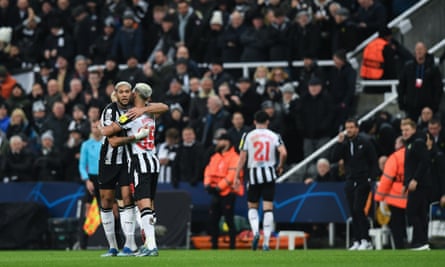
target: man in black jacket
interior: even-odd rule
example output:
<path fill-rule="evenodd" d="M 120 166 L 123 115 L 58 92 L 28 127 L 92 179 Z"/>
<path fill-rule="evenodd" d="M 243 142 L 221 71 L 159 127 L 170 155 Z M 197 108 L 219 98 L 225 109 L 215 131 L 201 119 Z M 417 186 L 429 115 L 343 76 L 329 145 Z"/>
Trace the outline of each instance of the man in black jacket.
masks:
<path fill-rule="evenodd" d="M 359 126 L 356 120 L 349 119 L 345 122 L 346 136 L 342 131 L 338 136 L 338 143 L 334 146 L 333 153 L 333 162 L 337 162 L 341 159 L 344 159 L 346 178 L 345 191 L 346 197 L 350 210 L 352 218 L 352 225 L 354 241 L 353 245 L 348 250 L 368 250 L 373 249 L 368 236 L 369 226 L 365 213 L 365 209 L 371 186 L 371 181 L 378 176 L 377 154 L 374 147 L 369 138 L 359 133 Z"/>
<path fill-rule="evenodd" d="M 435 114 L 438 110 L 443 92 L 443 88 L 442 77 L 439 68 L 435 65 L 433 56 L 427 53 L 427 48 L 424 43 L 418 42 L 415 47 L 415 60 L 406 63 L 399 78 L 398 95 L 399 109 L 406 111 L 408 117 L 416 121 L 424 107 L 429 106 Z"/>
<path fill-rule="evenodd" d="M 431 160 L 429 152 L 426 145 L 426 137 L 425 133 L 417 132 L 417 128 L 415 122 L 410 119 L 404 119 L 401 123 L 402 136 L 405 142 L 406 149 L 404 167 L 405 176 L 404 183 L 404 189 L 408 192 L 407 213 L 408 224 L 413 226 L 412 246 L 413 250 L 429 250 L 428 237 L 428 207 L 432 183 L 430 171 L 431 167 Z"/>

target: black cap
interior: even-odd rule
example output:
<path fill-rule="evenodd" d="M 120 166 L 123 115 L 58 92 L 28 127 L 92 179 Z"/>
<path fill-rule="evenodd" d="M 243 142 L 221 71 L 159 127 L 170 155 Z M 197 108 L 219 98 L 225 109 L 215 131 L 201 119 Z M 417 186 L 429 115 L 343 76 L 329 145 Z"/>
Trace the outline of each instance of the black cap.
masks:
<path fill-rule="evenodd" d="M 308 85 L 322 85 L 322 80 L 319 78 L 315 76 L 313 76 L 309 81 Z"/>
<path fill-rule="evenodd" d="M 217 136 L 216 140 L 227 140 L 231 142 L 232 142 L 230 135 L 226 133 L 222 134 L 218 137 Z"/>
<path fill-rule="evenodd" d="M 261 107 L 263 110 L 269 108 L 274 108 L 274 105 L 272 101 L 271 100 L 268 100 L 264 101 L 261 105 Z"/>
<path fill-rule="evenodd" d="M 85 108 L 84 105 L 80 104 L 75 104 L 73 107 L 73 111 L 75 110 L 79 110 L 85 112 Z"/>

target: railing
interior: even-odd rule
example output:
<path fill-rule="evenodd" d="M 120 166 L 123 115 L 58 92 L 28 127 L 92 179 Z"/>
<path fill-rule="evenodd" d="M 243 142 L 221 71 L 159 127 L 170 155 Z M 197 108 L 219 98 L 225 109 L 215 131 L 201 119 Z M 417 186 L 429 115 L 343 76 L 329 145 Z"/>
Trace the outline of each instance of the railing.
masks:
<path fill-rule="evenodd" d="M 367 120 L 373 116 L 378 112 L 397 99 L 396 87 L 398 84 L 398 80 L 382 80 L 380 81 L 361 81 L 361 86 L 391 86 L 391 92 L 384 102 L 379 105 L 372 110 L 361 118 L 358 120 L 359 124 L 362 122 Z M 295 173 L 302 169 L 305 165 L 311 162 L 321 154 L 333 146 L 337 141 L 337 137 L 334 137 L 327 143 L 314 152 L 306 158 L 293 167 L 277 179 L 276 182 L 279 183 L 283 182 Z"/>
<path fill-rule="evenodd" d="M 390 28 L 399 26 L 402 21 L 406 19 L 410 16 L 417 10 L 424 5 L 431 1 L 432 0 L 421 0 L 415 4 L 396 18 L 391 21 L 386 25 Z M 378 37 L 378 33 L 375 33 L 369 37 L 361 43 L 351 52 L 347 55 L 349 59 L 351 59 L 360 53 L 366 46 L 366 45 L 374 39 Z"/>

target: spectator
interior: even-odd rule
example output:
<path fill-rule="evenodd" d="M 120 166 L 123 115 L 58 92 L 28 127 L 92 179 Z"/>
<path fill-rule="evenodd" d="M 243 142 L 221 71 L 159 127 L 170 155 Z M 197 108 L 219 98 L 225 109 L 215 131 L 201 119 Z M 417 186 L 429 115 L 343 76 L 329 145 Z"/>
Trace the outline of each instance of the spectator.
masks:
<path fill-rule="evenodd" d="M 345 122 L 346 138 L 344 133 L 340 132 L 338 136 L 338 142 L 334 147 L 332 154 L 332 162 L 338 162 L 341 158 L 344 162 L 346 177 L 345 192 L 352 219 L 353 238 L 354 243 L 348 250 L 368 250 L 372 249 L 372 245 L 369 240 L 369 224 L 366 215 L 365 207 L 371 188 L 371 181 L 376 178 L 378 174 L 377 157 L 374 147 L 366 136 L 359 134 L 359 128 L 358 124 L 355 120 L 349 119 Z"/>
<path fill-rule="evenodd" d="M 445 152 L 445 134 L 442 130 L 442 125 L 440 120 L 436 118 L 433 118 L 429 121 L 428 126 L 428 133 L 430 134 L 435 146 L 436 146 L 440 151 Z"/>
<path fill-rule="evenodd" d="M 68 131 L 77 131 L 81 136 L 84 140 L 88 138 L 90 134 L 90 123 L 86 115 L 85 114 L 85 109 L 84 105 L 80 104 L 76 104 L 73 106 L 72 113 L 72 118 L 69 123 L 68 127 Z"/>
<path fill-rule="evenodd" d="M 42 42 L 44 38 L 41 23 L 41 18 L 37 16 L 32 8 L 28 8 L 28 18 L 26 19 L 19 25 L 14 29 L 14 42 L 20 52 L 20 56 L 25 64 L 26 65 L 30 64 L 31 65 L 36 63 L 40 61 L 42 57 L 35 51 L 41 51 Z"/>
<path fill-rule="evenodd" d="M 270 100 L 267 100 L 261 103 L 261 110 L 263 110 L 269 117 L 269 121 L 268 129 L 269 129 L 281 135 L 282 133 L 282 129 L 283 129 L 281 113 L 277 111 L 276 106 L 280 107 L 279 106 L 279 104 L 275 103 Z"/>
<path fill-rule="evenodd" d="M 354 22 L 356 23 L 357 31 L 357 41 L 360 43 L 368 37 L 380 29 L 384 27 L 387 21 L 387 12 L 385 7 L 379 1 L 373 0 L 358 0 L 359 7 L 356 13 L 353 17 Z"/>
<path fill-rule="evenodd" d="M 190 79 L 193 75 L 192 71 L 190 70 L 189 69 L 188 64 L 188 60 L 184 58 L 178 58 L 176 61 L 175 66 L 175 70 L 173 73 L 173 77 L 180 81 L 181 85 L 182 83 L 182 88 L 185 93 L 189 94 L 190 89 L 189 88 L 189 83 Z"/>
<path fill-rule="evenodd" d="M 300 69 L 296 74 L 296 79 L 298 82 L 297 92 L 299 96 L 302 96 L 308 93 L 308 83 L 310 79 L 314 76 L 324 80 L 325 76 L 321 68 L 319 68 L 317 61 L 314 55 L 309 54 L 305 54 L 303 57 L 303 68 Z"/>
<path fill-rule="evenodd" d="M 332 5 L 336 2 L 328 0 L 318 0 L 312 2 L 312 8 L 313 24 L 319 29 L 320 37 L 319 42 L 318 51 L 316 51 L 317 58 L 322 59 L 330 59 L 333 53 L 331 43 L 332 45 L 332 36 L 334 21 L 333 15 L 330 11 Z"/>
<path fill-rule="evenodd" d="M 179 41 L 179 34 L 177 29 L 175 26 L 176 17 L 172 14 L 168 14 L 163 17 L 161 25 L 162 31 L 159 39 L 155 46 L 148 57 L 147 61 L 153 62 L 156 51 L 160 50 L 167 56 L 168 60 L 172 62 L 174 61 L 174 57 L 176 53 L 176 46 Z"/>
<path fill-rule="evenodd" d="M 331 95 L 323 87 L 321 80 L 314 76 L 309 82 L 309 93 L 301 98 L 301 104 L 297 112 L 297 116 L 296 120 L 297 124 L 297 129 L 302 133 L 303 139 L 303 147 L 304 157 L 307 157 L 322 146 L 329 141 L 329 137 L 331 136 L 334 116 L 334 107 Z M 307 171 L 312 175 L 314 175 L 315 164 L 313 163 L 308 166 Z"/>
<path fill-rule="evenodd" d="M 321 38 L 320 28 L 315 24 L 311 22 L 311 15 L 307 10 L 302 10 L 297 13 L 296 19 L 296 23 L 292 24 L 289 34 L 289 42 L 287 47 L 290 61 L 298 60 L 302 60 L 303 56 L 307 54 L 314 55 L 318 57 L 319 52 L 319 48 L 321 41 L 320 36 Z"/>
<path fill-rule="evenodd" d="M 32 108 L 31 126 L 32 130 L 36 135 L 36 137 L 40 138 L 41 134 L 43 134 L 42 130 L 44 121 L 45 121 L 47 112 L 44 104 L 43 101 L 37 101 L 33 103 Z"/>
<path fill-rule="evenodd" d="M 126 81 L 130 83 L 130 84 L 134 84 L 138 82 L 146 80 L 144 74 L 142 70 L 138 65 L 139 63 L 137 55 L 133 54 L 132 54 L 126 59 L 127 68 L 125 69 L 120 70 L 117 74 L 116 79 L 122 81 Z"/>
<path fill-rule="evenodd" d="M 33 172 L 36 176 L 36 181 L 63 181 L 64 178 L 61 167 L 62 161 L 62 155 L 60 151 L 59 147 L 55 146 L 54 142 L 54 138 L 51 131 L 47 131 L 41 135 L 41 147 L 38 152 L 37 156 L 32 168 Z"/>
<path fill-rule="evenodd" d="M 79 183 L 81 180 L 80 173 L 78 168 L 79 162 L 81 145 L 84 140 L 84 135 L 83 131 L 79 128 L 69 128 L 69 135 L 68 139 L 61 150 L 61 160 L 64 167 L 61 174 L 60 178 L 67 182 L 74 182 Z M 89 121 L 86 121 L 87 125 L 88 125 L 86 131 L 90 132 Z M 77 110 L 72 113 L 78 112 Z M 88 138 L 88 136 L 85 137 Z"/>
<path fill-rule="evenodd" d="M 200 122 L 207 112 L 207 101 L 208 97 L 216 95 L 215 90 L 213 86 L 213 80 L 207 77 L 203 77 L 200 82 L 200 86 L 198 94 L 196 97 L 191 99 L 189 114 L 190 125 L 196 125 L 200 123 Z"/>
<path fill-rule="evenodd" d="M 246 133 L 250 131 L 250 128 L 245 125 L 243 116 L 240 112 L 236 112 L 232 114 L 232 119 L 231 121 L 232 125 L 227 131 L 227 133 L 230 137 L 234 146 L 236 151 L 239 152 L 239 147 L 242 136 Z"/>
<path fill-rule="evenodd" d="M 316 163 L 317 171 L 315 178 L 309 177 L 304 180 L 305 185 L 306 184 L 310 184 L 314 182 L 335 182 L 339 181 L 337 177 L 330 172 L 331 166 L 330 167 L 330 162 L 325 158 L 321 158 L 317 160 L 317 165 Z"/>
<path fill-rule="evenodd" d="M 270 45 L 268 57 L 270 61 L 289 61 L 289 47 L 288 43 L 290 36 L 290 31 L 291 25 L 283 10 L 281 9 L 275 9 L 271 12 L 273 13 L 272 20 L 267 27 L 268 31 L 268 39 L 271 43 Z"/>
<path fill-rule="evenodd" d="M 33 159 L 33 155 L 25 148 L 25 144 L 21 136 L 16 135 L 9 138 L 9 148 L 8 152 L 4 156 L 4 161 L 2 170 L 0 172 L 4 183 L 13 182 L 21 182 L 32 181 L 36 178 L 33 175 L 32 169 Z"/>
<path fill-rule="evenodd" d="M 174 128 L 171 128 L 166 130 L 165 137 L 165 142 L 159 144 L 156 150 L 159 159 L 160 169 L 158 180 L 158 183 L 173 184 L 174 179 L 172 176 L 175 163 L 176 159 L 177 152 L 179 145 L 179 134 L 178 130 Z"/>
<path fill-rule="evenodd" d="M 278 86 L 281 86 L 290 81 L 288 73 L 284 71 L 284 69 L 280 67 L 274 67 L 269 73 L 269 79 L 270 81 L 274 81 Z"/>
<path fill-rule="evenodd" d="M 161 143 L 165 141 L 165 135 L 167 130 L 170 129 L 174 129 L 178 130 L 178 135 L 187 124 L 185 120 L 185 117 L 184 112 L 180 104 L 176 103 L 170 106 L 170 112 L 166 112 L 161 118 L 161 122 L 157 124 L 156 137 L 156 141 L 157 143 Z"/>
<path fill-rule="evenodd" d="M 3 158 L 6 154 L 8 152 L 9 146 L 9 142 L 8 138 L 7 138 L 5 133 L 1 130 L 0 131 L 0 170 L 2 170 L 3 163 Z M 2 178 L 1 176 L 0 178 Z"/>
<path fill-rule="evenodd" d="M 88 59 L 83 55 L 79 54 L 75 57 L 74 62 L 74 71 L 73 71 L 71 79 L 75 78 L 80 79 L 84 88 L 88 85 Z"/>
<path fill-rule="evenodd" d="M 31 137 L 32 137 L 33 134 L 31 126 L 23 109 L 17 108 L 12 111 L 10 118 L 10 122 L 6 132 L 7 138 L 10 138 L 15 135 L 19 135 L 22 136 L 27 139 Z"/>
<path fill-rule="evenodd" d="M 190 59 L 196 59 L 201 51 L 198 50 L 199 46 L 198 47 L 199 36 L 201 33 L 201 27 L 202 21 L 192 6 L 191 7 L 189 1 L 179 0 L 177 3 L 177 17 L 179 38 L 179 42 L 184 45 L 190 50 Z"/>
<path fill-rule="evenodd" d="M 422 109 L 426 106 L 430 107 L 434 113 L 438 111 L 439 106 L 443 92 L 443 86 L 441 72 L 434 62 L 433 56 L 427 53 L 427 48 L 425 44 L 421 42 L 418 42 L 415 47 L 415 60 L 409 62 L 405 65 L 399 78 L 398 93 L 398 98 L 399 108 L 407 113 L 408 117 L 415 121 L 416 121 L 419 116 Z"/>
<path fill-rule="evenodd" d="M 143 48 L 149 53 L 150 53 L 154 50 L 155 46 L 158 42 L 162 34 L 162 22 L 167 13 L 167 7 L 163 5 L 154 5 L 153 9 L 152 10 L 152 21 L 146 25 L 146 32 L 148 32 L 151 34 L 144 34 L 143 38 L 144 40 L 145 47 Z"/>
<path fill-rule="evenodd" d="M 190 97 L 187 93 L 186 94 L 182 88 L 183 85 L 182 85 L 181 81 L 176 78 L 172 78 L 170 82 L 169 89 L 166 94 L 162 102 L 169 106 L 173 104 L 180 104 L 184 111 L 184 115 L 189 113 L 190 101 Z"/>
<path fill-rule="evenodd" d="M 59 88 L 59 85 L 56 79 L 50 79 L 48 82 L 46 90 L 47 93 L 44 98 L 44 102 L 46 107 L 46 110 L 49 111 L 51 110 L 54 103 L 60 101 L 62 101 L 62 95 L 61 88 Z"/>
<path fill-rule="evenodd" d="M 62 94 L 62 100 L 65 105 L 65 109 L 67 113 L 67 114 L 71 114 L 73 108 L 76 103 L 83 103 L 83 91 L 84 89 L 82 81 L 78 78 L 72 78 L 70 82 L 69 89 L 67 92 Z"/>
<path fill-rule="evenodd" d="M 427 132 L 429 123 L 433 117 L 434 115 L 432 109 L 428 107 L 424 107 L 421 112 L 419 117 L 417 120 L 417 129 L 423 132 Z"/>
<path fill-rule="evenodd" d="M 221 58 L 221 48 L 218 43 L 221 35 L 224 33 L 224 28 L 223 13 L 219 10 L 214 10 L 211 18 L 209 22 L 209 27 L 204 26 L 204 28 L 201 39 L 200 43 L 202 47 L 202 51 L 206 51 L 203 54 L 203 62 L 209 62 L 207 63 L 214 62 Z"/>
<path fill-rule="evenodd" d="M 51 72 L 50 77 L 51 79 L 55 79 L 57 81 L 60 92 L 65 92 L 69 90 L 69 86 L 73 73 L 72 69 L 69 66 L 67 58 L 63 55 L 58 55 L 56 61 L 55 65 L 53 61 L 49 63 L 57 67 Z"/>
<path fill-rule="evenodd" d="M 76 54 L 81 55 L 88 55 L 90 46 L 92 45 L 95 39 L 98 34 L 98 29 L 96 24 L 93 20 L 87 9 L 84 6 L 80 5 L 72 8 L 72 17 L 74 18 L 73 39 L 75 40 L 76 48 Z"/>
<path fill-rule="evenodd" d="M 59 148 L 63 147 L 63 145 L 68 139 L 68 126 L 70 121 L 70 117 L 65 114 L 65 106 L 62 102 L 58 101 L 53 104 L 51 111 L 52 111 L 45 120 L 43 125 L 42 130 L 45 131 L 51 130 L 53 135 L 54 143 L 54 147 Z"/>
<path fill-rule="evenodd" d="M 416 125 L 414 121 L 410 119 L 404 119 L 401 124 L 401 128 L 403 139 L 407 148 L 405 153 L 404 171 L 405 175 L 403 191 L 408 192 L 408 198 L 406 210 L 407 214 L 408 224 L 413 226 L 413 234 L 411 244 L 412 250 L 429 250 L 428 237 L 428 215 L 429 201 L 431 196 L 432 182 L 430 170 L 431 158 L 426 145 L 426 134 L 416 130 Z"/>
<path fill-rule="evenodd" d="M 152 68 L 152 72 L 151 78 L 160 88 L 159 92 L 157 93 L 158 97 L 164 97 L 165 93 L 168 89 L 170 80 L 173 75 L 175 71 L 175 66 L 174 62 L 167 57 L 162 50 L 157 50 L 155 53 L 154 60 L 151 64 Z M 152 88 L 155 89 L 155 93 L 157 88 Z M 149 63 L 149 61 L 146 62 Z"/>
<path fill-rule="evenodd" d="M 0 98 L 0 131 L 3 131 L 1 132 L 6 133 L 9 125 L 10 123 L 10 117 L 8 112 L 9 108 L 7 104 L 2 100 Z"/>
<path fill-rule="evenodd" d="M 130 56 L 134 56 L 136 60 L 142 60 L 142 32 L 141 27 L 137 24 L 135 20 L 135 16 L 133 12 L 129 10 L 124 12 L 122 19 L 122 26 L 116 33 L 112 49 L 112 55 L 116 58 L 118 63 L 124 63 Z"/>
<path fill-rule="evenodd" d="M 46 88 L 51 75 L 52 69 L 52 67 L 49 62 L 45 61 L 41 61 L 39 65 L 39 70 L 35 75 L 35 82 L 41 84 L 43 88 Z M 35 51 L 34 49 L 33 53 Z"/>
<path fill-rule="evenodd" d="M 191 127 L 185 127 L 182 131 L 182 141 L 179 146 L 177 151 L 176 158 L 173 171 L 173 183 L 174 187 L 178 186 L 179 182 L 188 182 L 191 186 L 195 186 L 203 180 L 203 166 L 204 148 L 202 144 L 196 140 L 196 135 L 194 129 Z"/>
<path fill-rule="evenodd" d="M 242 14 L 237 11 L 233 11 L 231 15 L 229 24 L 222 34 L 219 43 L 220 48 L 221 46 L 221 60 L 224 62 L 239 62 L 241 55 L 243 51 L 243 47 L 240 38 L 244 34 L 246 29 L 244 25 L 244 18 Z"/>
<path fill-rule="evenodd" d="M 27 96 L 25 91 L 22 85 L 18 83 L 16 83 L 12 89 L 10 97 L 6 101 L 8 107 L 12 110 L 20 108 L 21 109 L 27 114 L 30 114 L 31 103 Z"/>
<path fill-rule="evenodd" d="M 75 53 L 74 41 L 72 37 L 69 33 L 68 29 L 63 27 L 61 19 L 55 16 L 49 21 L 50 33 L 44 41 L 43 48 L 43 56 L 44 60 L 49 61 L 53 65 L 55 64 L 56 60 L 59 56 L 62 56 L 69 61 L 72 59 Z"/>
<path fill-rule="evenodd" d="M 267 53 L 269 41 L 267 28 L 264 24 L 264 15 L 256 11 L 251 17 L 251 23 L 252 25 L 246 28 L 245 32 L 241 35 L 240 42 L 243 48 L 242 55 L 241 53 L 240 60 L 242 62 L 248 62 L 250 61 L 255 62 L 268 61 L 268 53 Z"/>
<path fill-rule="evenodd" d="M 118 66 L 116 58 L 112 56 L 108 55 L 105 61 L 105 65 L 103 71 L 103 75 L 101 81 L 102 86 L 106 87 L 107 85 L 116 83 L 117 79 L 117 76 L 119 72 L 119 66 Z"/>
<path fill-rule="evenodd" d="M 190 56 L 189 49 L 184 45 L 179 45 L 176 51 L 176 57 L 175 55 L 176 61 L 176 62 L 180 59 L 186 60 L 188 73 L 193 77 L 198 77 L 200 76 L 200 72 L 198 64 L 195 60 L 191 59 Z"/>
<path fill-rule="evenodd" d="M 87 54 L 92 60 L 92 65 L 100 64 L 104 64 L 109 54 L 112 49 L 113 44 L 115 35 L 116 27 L 115 23 L 112 17 L 107 17 L 104 22 L 103 29 L 98 36 L 94 36 L 94 38 L 90 46 Z"/>
<path fill-rule="evenodd" d="M 7 100 L 10 96 L 13 88 L 17 82 L 15 78 L 10 74 L 5 66 L 1 65 L 0 66 L 0 95 L 3 99 Z"/>
<path fill-rule="evenodd" d="M 209 69 L 203 76 L 204 77 L 210 77 L 213 81 L 214 88 L 219 88 L 219 86 L 223 83 L 227 83 L 231 85 L 232 85 L 233 81 L 233 79 L 232 75 L 225 71 L 223 66 L 223 62 L 219 60 L 215 60 L 210 62 Z"/>
<path fill-rule="evenodd" d="M 238 111 L 242 113 L 245 120 L 245 125 L 251 126 L 253 122 L 253 114 L 261 108 L 261 96 L 256 93 L 254 88 L 252 87 L 252 83 L 250 79 L 245 77 L 238 78 L 237 88 L 236 92 L 231 96 L 231 100 L 235 103 L 235 111 Z"/>
<path fill-rule="evenodd" d="M 335 116 L 333 125 L 335 129 L 339 129 L 343 125 L 347 118 L 355 112 L 353 108 L 355 93 L 356 77 L 357 73 L 356 72 L 348 61 L 346 57 L 346 52 L 343 50 L 337 50 L 333 56 L 334 66 L 331 70 L 329 80 L 329 86 L 328 88 L 333 100 L 335 108 Z"/>
<path fill-rule="evenodd" d="M 335 51 L 343 49 L 348 52 L 354 50 L 358 43 L 356 34 L 356 30 L 355 23 L 351 20 L 350 12 L 346 7 L 342 7 L 335 11 L 334 17 L 335 23 L 333 31 L 332 46 L 332 51 Z"/>
<path fill-rule="evenodd" d="M 88 73 L 88 82 L 85 88 L 82 93 L 82 98 L 81 102 L 84 103 L 87 108 L 93 105 L 99 107 L 104 108 L 107 103 L 107 98 L 105 94 L 105 87 L 101 83 L 101 72 L 96 70 Z"/>
<path fill-rule="evenodd" d="M 254 82 L 256 86 L 256 91 L 259 95 L 263 95 L 265 93 L 266 89 L 266 85 L 268 78 L 269 71 L 267 67 L 263 66 L 257 66 L 253 75 L 254 81 Z"/>
<path fill-rule="evenodd" d="M 212 144 L 213 138 L 215 135 L 216 130 L 222 128 L 227 129 L 230 124 L 230 115 L 227 111 L 223 109 L 222 101 L 220 100 L 218 96 L 210 96 L 207 100 L 207 106 L 208 112 L 203 118 L 202 122 L 198 129 L 200 130 L 199 135 L 202 144 L 207 148 Z"/>

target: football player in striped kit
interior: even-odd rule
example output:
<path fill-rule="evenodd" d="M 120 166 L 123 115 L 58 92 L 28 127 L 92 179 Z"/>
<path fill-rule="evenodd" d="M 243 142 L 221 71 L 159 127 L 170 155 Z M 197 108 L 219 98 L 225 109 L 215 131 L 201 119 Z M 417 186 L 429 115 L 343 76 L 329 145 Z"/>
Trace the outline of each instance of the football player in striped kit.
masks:
<path fill-rule="evenodd" d="M 107 134 L 113 134 L 121 132 L 125 132 L 126 136 L 114 137 L 110 139 L 110 144 L 114 147 L 118 147 L 127 144 L 128 156 L 130 160 L 130 176 L 135 179 L 133 181 L 135 187 L 134 198 L 141 214 L 141 227 L 145 234 L 145 240 L 144 245 L 136 256 L 158 256 L 158 252 L 155 237 L 155 230 L 154 225 L 156 221 L 153 202 L 155 197 L 160 164 L 155 152 L 155 121 L 154 112 L 150 113 L 145 113 L 138 117 L 131 120 L 127 118 L 125 114 L 121 116 L 118 123 L 114 123 L 102 130 Z M 134 105 L 139 108 L 151 105 L 147 103 L 152 93 L 152 89 L 148 84 L 142 83 L 137 83 L 133 90 Z M 168 106 L 165 104 L 165 109 L 157 113 L 168 111 Z"/>
<path fill-rule="evenodd" d="M 273 201 L 275 193 L 275 179 L 282 173 L 284 164 L 287 157 L 287 150 L 279 134 L 268 129 L 269 119 L 268 114 L 263 111 L 258 111 L 254 117 L 255 129 L 244 135 L 240 143 L 240 158 L 236 172 L 235 181 L 239 181 L 239 176 L 247 160 L 248 185 L 247 183 L 248 218 L 254 236 L 252 246 L 253 251 L 257 249 L 260 236 L 259 233 L 259 219 L 258 210 L 260 197 L 262 198 L 263 216 L 263 231 L 264 235 L 263 244 L 263 250 L 269 250 L 269 240 L 274 227 L 273 206 Z M 277 151 L 280 156 L 277 158 Z"/>

